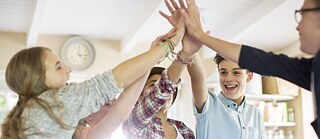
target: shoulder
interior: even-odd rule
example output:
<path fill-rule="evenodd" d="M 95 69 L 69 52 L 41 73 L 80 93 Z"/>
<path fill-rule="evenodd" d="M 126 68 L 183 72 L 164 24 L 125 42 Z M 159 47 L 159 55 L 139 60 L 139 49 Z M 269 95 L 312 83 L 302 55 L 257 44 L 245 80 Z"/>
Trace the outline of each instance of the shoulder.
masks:
<path fill-rule="evenodd" d="M 211 100 L 216 101 L 218 99 L 218 95 L 213 92 L 208 91 L 208 98 L 206 99 L 213 99 Z"/>
<path fill-rule="evenodd" d="M 250 103 L 249 104 L 246 100 L 245 105 L 246 110 L 247 109 L 254 110 L 259 110 L 258 107 L 257 107 L 254 105 Z"/>
<path fill-rule="evenodd" d="M 260 117 L 261 115 L 261 110 L 256 106 L 247 102 L 246 103 L 245 109 L 249 112 L 253 112 L 251 113 L 258 114 Z"/>
<path fill-rule="evenodd" d="M 177 120 L 168 118 L 168 122 L 177 126 L 177 128 L 182 127 L 188 127 L 181 121 Z"/>
<path fill-rule="evenodd" d="M 176 120 L 172 119 L 168 119 L 168 122 L 175 125 L 176 127 L 182 135 L 184 138 L 195 138 L 194 136 L 194 132 L 187 126 L 181 121 Z"/>

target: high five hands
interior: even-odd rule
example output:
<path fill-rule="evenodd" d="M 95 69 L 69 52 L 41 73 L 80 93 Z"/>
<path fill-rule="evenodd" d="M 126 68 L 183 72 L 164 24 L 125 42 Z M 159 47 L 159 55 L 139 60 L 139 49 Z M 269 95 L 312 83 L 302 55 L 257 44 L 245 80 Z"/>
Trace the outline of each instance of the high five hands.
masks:
<path fill-rule="evenodd" d="M 158 12 L 173 26 L 176 26 L 182 19 L 187 29 L 183 37 L 182 42 L 183 47 L 182 51 L 190 55 L 194 54 L 200 50 L 202 46 L 202 44 L 198 39 L 201 35 L 203 31 L 202 30 L 202 26 L 200 20 L 200 16 L 199 11 L 194 2 L 194 0 L 187 0 L 188 7 L 184 4 L 183 0 L 179 0 L 179 4 L 174 1 L 176 0 L 170 0 L 170 4 L 167 0 L 165 0 L 166 7 L 167 7 L 171 14 L 172 15 L 168 15 L 161 11 Z"/>

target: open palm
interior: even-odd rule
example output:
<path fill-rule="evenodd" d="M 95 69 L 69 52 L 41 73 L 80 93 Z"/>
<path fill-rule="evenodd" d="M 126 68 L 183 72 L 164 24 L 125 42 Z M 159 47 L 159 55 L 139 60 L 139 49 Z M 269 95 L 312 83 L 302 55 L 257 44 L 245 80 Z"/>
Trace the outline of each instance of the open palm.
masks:
<path fill-rule="evenodd" d="M 173 6 L 172 8 L 171 6 L 168 1 L 169 0 L 165 0 L 165 3 L 167 7 L 171 14 L 172 15 L 168 15 L 161 11 L 158 12 L 163 16 L 163 17 L 167 19 L 172 26 L 176 26 L 178 23 L 181 17 L 181 12 L 182 8 L 181 8 L 172 0 L 171 1 L 171 2 Z"/>

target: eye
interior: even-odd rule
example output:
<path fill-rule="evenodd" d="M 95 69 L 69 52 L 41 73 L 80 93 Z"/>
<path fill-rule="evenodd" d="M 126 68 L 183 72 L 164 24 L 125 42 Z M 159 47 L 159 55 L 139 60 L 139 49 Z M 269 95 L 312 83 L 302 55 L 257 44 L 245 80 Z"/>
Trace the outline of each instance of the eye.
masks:
<path fill-rule="evenodd" d="M 233 74 L 236 75 L 240 75 L 242 73 L 238 71 L 233 71 Z"/>
<path fill-rule="evenodd" d="M 152 81 L 148 83 L 147 82 L 146 87 L 150 88 L 148 87 L 154 87 L 155 82 L 153 81 Z"/>
<path fill-rule="evenodd" d="M 154 87 L 154 83 L 153 83 L 148 86 L 150 87 Z"/>
<path fill-rule="evenodd" d="M 220 71 L 219 74 L 223 76 L 227 75 L 228 73 L 225 71 Z"/>

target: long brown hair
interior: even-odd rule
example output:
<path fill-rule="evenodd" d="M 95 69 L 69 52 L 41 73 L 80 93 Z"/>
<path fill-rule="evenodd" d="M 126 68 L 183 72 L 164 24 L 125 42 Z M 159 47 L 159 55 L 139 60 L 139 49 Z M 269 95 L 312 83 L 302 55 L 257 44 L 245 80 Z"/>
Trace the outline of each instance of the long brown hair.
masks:
<path fill-rule="evenodd" d="M 50 49 L 43 47 L 31 47 L 33 48 L 24 49 L 20 51 L 12 57 L 7 67 L 5 77 L 6 77 L 6 81 L 10 89 L 20 96 L 17 104 L 10 113 L 9 113 L 1 127 L 2 133 L 1 139 L 17 139 L 24 138 L 23 131 L 29 127 L 23 127 L 22 123 L 23 119 L 21 116 L 25 108 L 30 106 L 34 104 L 37 104 L 43 108 L 53 120 L 57 122 L 62 128 L 66 129 L 69 127 L 63 123 L 58 116 L 53 113 L 52 108 L 45 100 L 39 98 L 38 96 L 49 89 L 45 84 L 45 75 L 46 71 L 45 62 L 45 52 L 51 52 Z M 55 97 L 54 100 L 58 100 Z M 63 105 L 59 107 L 63 107 Z"/>

